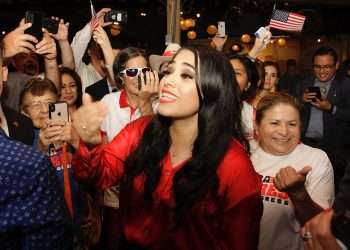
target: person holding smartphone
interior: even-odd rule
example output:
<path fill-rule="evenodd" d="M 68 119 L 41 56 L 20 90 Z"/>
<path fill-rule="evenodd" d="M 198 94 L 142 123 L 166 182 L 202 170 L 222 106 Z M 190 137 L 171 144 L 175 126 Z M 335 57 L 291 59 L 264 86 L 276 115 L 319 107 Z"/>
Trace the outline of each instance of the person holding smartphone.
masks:
<path fill-rule="evenodd" d="M 299 95 L 303 103 L 303 122 L 304 126 L 303 135 L 303 140 L 306 144 L 323 149 L 327 151 L 337 148 L 343 148 L 350 143 L 348 132 L 350 128 L 349 122 L 350 120 L 350 103 L 349 99 L 350 91 L 350 82 L 347 78 L 338 77 L 336 73 L 339 65 L 337 54 L 333 48 L 327 47 L 321 47 L 314 52 L 313 59 L 313 68 L 314 76 L 307 78 L 300 83 L 301 88 Z"/>
<path fill-rule="evenodd" d="M 68 216 L 66 211 L 62 192 L 59 187 L 59 182 L 50 163 L 50 160 L 37 150 L 7 136 L 1 125 L 0 128 L 0 156 L 1 160 L 0 167 L 0 212 L 0 249 L 30 249 L 53 250 L 67 250 L 72 249 L 72 237 L 68 225 Z M 7 79 L 7 67 L 3 63 L 4 55 L 9 57 L 18 52 L 18 48 L 13 48 L 14 44 L 8 44 L 5 49 L 0 39 L 0 93 L 4 81 Z M 0 126 L 4 121 L 0 117 Z"/>
<path fill-rule="evenodd" d="M 66 206 L 70 213 L 71 224 L 76 245 L 79 244 L 80 247 L 90 245 L 89 233 L 99 235 L 97 221 L 86 221 L 87 207 L 87 199 L 86 190 L 77 182 L 73 176 L 71 165 L 71 161 L 73 150 L 72 145 L 75 145 L 78 139 L 73 132 L 68 113 L 68 105 L 63 102 L 57 103 L 59 96 L 56 88 L 50 80 L 46 79 L 31 79 L 25 86 L 21 94 L 20 102 L 22 113 L 29 117 L 33 122 L 35 129 L 35 141 L 33 146 L 50 157 L 51 163 L 60 182 L 60 186 L 64 193 Z"/>
<path fill-rule="evenodd" d="M 313 64 L 313 75 L 306 78 L 296 85 L 299 87 L 298 95 L 302 103 L 302 120 L 303 128 L 301 141 L 308 145 L 322 149 L 328 154 L 334 168 L 336 188 L 343 173 L 345 165 L 344 164 L 347 160 L 349 154 L 350 138 L 350 79 L 337 74 L 338 65 L 339 65 L 337 53 L 332 47 L 319 47 L 312 56 Z"/>

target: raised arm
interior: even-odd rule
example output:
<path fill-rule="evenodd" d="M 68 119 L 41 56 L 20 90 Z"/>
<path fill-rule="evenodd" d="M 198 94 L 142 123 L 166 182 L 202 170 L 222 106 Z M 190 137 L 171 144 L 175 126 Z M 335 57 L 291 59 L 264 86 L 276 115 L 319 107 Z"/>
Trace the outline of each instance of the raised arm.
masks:
<path fill-rule="evenodd" d="M 141 123 L 141 126 L 133 125 L 129 125 L 125 128 L 108 144 L 103 142 L 103 137 L 99 129 L 106 113 L 106 109 L 102 102 L 92 102 L 91 98 L 87 98 L 87 93 L 84 97 L 84 105 L 75 112 L 73 122 L 74 127 L 81 139 L 79 147 L 73 158 L 72 165 L 76 176 L 83 181 L 87 182 L 102 189 L 108 188 L 114 185 L 120 181 L 124 174 L 124 163 L 129 154 L 134 151 L 143 132 L 144 127 L 147 125 L 147 121 Z"/>
<path fill-rule="evenodd" d="M 29 23 L 24 23 L 24 19 L 22 19 L 18 27 L 12 31 L 7 34 L 3 39 L 4 48 L 3 49 L 3 57 L 6 58 L 10 58 L 21 52 L 28 53 L 35 50 L 34 43 L 35 45 L 38 41 L 34 36 L 27 34 L 24 33 L 26 29 L 28 29 L 33 24 Z"/>
<path fill-rule="evenodd" d="M 90 22 L 85 25 L 84 28 L 77 32 L 74 37 L 72 41 L 71 46 L 73 53 L 73 54 L 75 61 L 75 66 L 77 71 L 79 71 L 79 68 L 83 66 L 83 62 L 82 60 L 89 43 L 91 39 L 93 30 L 98 26 L 102 26 L 103 27 L 107 25 L 107 23 L 104 23 L 104 18 L 105 14 L 111 10 L 110 8 L 102 8 L 96 15 L 96 17 L 93 17 L 90 21 Z"/>
<path fill-rule="evenodd" d="M 256 37 L 253 48 L 249 51 L 248 56 L 253 59 L 256 59 L 261 52 L 266 48 L 269 43 L 272 36 L 272 35 L 268 26 L 266 27 L 265 28 L 265 32 L 264 32 L 260 35 L 262 36 Z"/>
<path fill-rule="evenodd" d="M 43 38 L 40 42 L 35 45 L 36 50 L 35 51 L 36 53 L 41 55 L 44 56 L 45 66 L 45 77 L 51 80 L 55 85 L 58 90 L 60 90 L 60 76 L 58 68 L 57 59 L 57 52 L 56 43 L 55 41 L 49 34 L 45 29 L 43 33 Z"/>
<path fill-rule="evenodd" d="M 59 21 L 58 32 L 55 34 L 50 33 L 50 34 L 57 42 L 60 48 L 61 53 L 62 65 L 63 66 L 74 70 L 75 68 L 75 64 L 74 59 L 73 52 L 68 39 L 69 29 L 69 22 L 65 23 L 63 19 L 59 19 L 58 17 L 51 17 L 54 19 L 58 21 Z"/>
<path fill-rule="evenodd" d="M 305 184 L 307 176 L 311 170 L 310 166 L 305 167 L 299 171 L 297 171 L 292 167 L 289 166 L 281 169 L 277 174 L 274 180 L 276 188 L 280 191 L 287 193 L 293 204 L 296 216 L 301 225 L 303 225 L 311 218 L 325 209 L 331 207 L 334 197 L 334 183 L 332 178 L 333 173 L 328 171 L 329 173 L 320 174 L 317 178 L 309 179 L 310 184 L 313 186 L 313 190 L 308 190 Z"/>
<path fill-rule="evenodd" d="M 109 79 L 112 80 L 114 84 L 115 78 L 114 80 L 113 65 L 115 57 L 110 41 L 106 32 L 101 26 L 97 26 L 93 32 L 93 38 L 97 44 L 101 47 L 104 57 L 105 61 L 105 65 L 109 75 Z"/>

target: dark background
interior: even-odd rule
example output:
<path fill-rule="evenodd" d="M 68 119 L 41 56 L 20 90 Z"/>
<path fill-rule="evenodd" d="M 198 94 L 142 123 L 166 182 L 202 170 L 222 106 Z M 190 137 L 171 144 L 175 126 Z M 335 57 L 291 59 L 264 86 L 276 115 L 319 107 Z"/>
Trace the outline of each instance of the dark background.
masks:
<path fill-rule="evenodd" d="M 299 0 L 287 1 L 255 0 L 211 0 L 182 0 L 182 9 L 184 18 L 190 17 L 194 19 L 197 12 L 202 16 L 196 20 L 195 30 L 198 38 L 207 38 L 206 27 L 211 24 L 215 24 L 220 20 L 226 21 L 226 29 L 230 37 L 239 37 L 246 32 L 251 34 L 261 26 L 267 25 L 274 3 L 278 9 L 293 11 L 308 16 L 302 33 L 291 35 L 297 37 L 312 37 L 325 36 L 330 37 L 340 34 L 350 34 L 350 0 Z M 126 10 L 128 14 L 128 22 L 125 27 L 124 34 L 130 43 L 146 48 L 151 52 L 160 53 L 164 48 L 166 28 L 166 0 L 93 0 L 96 11 L 104 7 L 110 7 L 114 9 Z M 9 31 L 16 27 L 26 10 L 38 10 L 43 11 L 49 16 L 59 16 L 70 22 L 70 38 L 90 20 L 90 5 L 88 0 L 0 0 L 0 31 Z M 186 31 L 182 31 L 182 43 L 187 43 Z M 273 35 L 282 35 L 286 33 L 273 31 Z M 139 14 L 144 11 L 147 15 L 144 17 Z"/>

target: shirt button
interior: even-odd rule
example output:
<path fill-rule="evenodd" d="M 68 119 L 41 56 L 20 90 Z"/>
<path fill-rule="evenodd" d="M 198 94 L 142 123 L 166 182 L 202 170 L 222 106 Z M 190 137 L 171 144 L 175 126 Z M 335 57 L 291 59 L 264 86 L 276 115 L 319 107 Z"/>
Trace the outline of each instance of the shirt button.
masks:
<path fill-rule="evenodd" d="M 170 176 L 170 171 L 166 171 L 165 174 L 168 176 Z"/>

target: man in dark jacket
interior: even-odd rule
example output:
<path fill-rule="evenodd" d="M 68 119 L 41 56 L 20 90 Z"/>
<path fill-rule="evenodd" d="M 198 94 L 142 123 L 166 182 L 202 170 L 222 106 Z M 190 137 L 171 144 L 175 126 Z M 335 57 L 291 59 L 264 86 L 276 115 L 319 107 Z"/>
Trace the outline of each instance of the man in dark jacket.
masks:
<path fill-rule="evenodd" d="M 302 101 L 303 142 L 312 146 L 326 150 L 338 148 L 343 148 L 349 144 L 350 120 L 350 80 L 346 78 L 337 77 L 336 72 L 338 65 L 337 55 L 334 49 L 327 47 L 321 47 L 314 53 L 313 60 L 313 64 L 314 76 L 307 78 L 300 83 L 301 88 L 299 94 Z M 317 93 L 319 89 L 319 95 Z"/>

